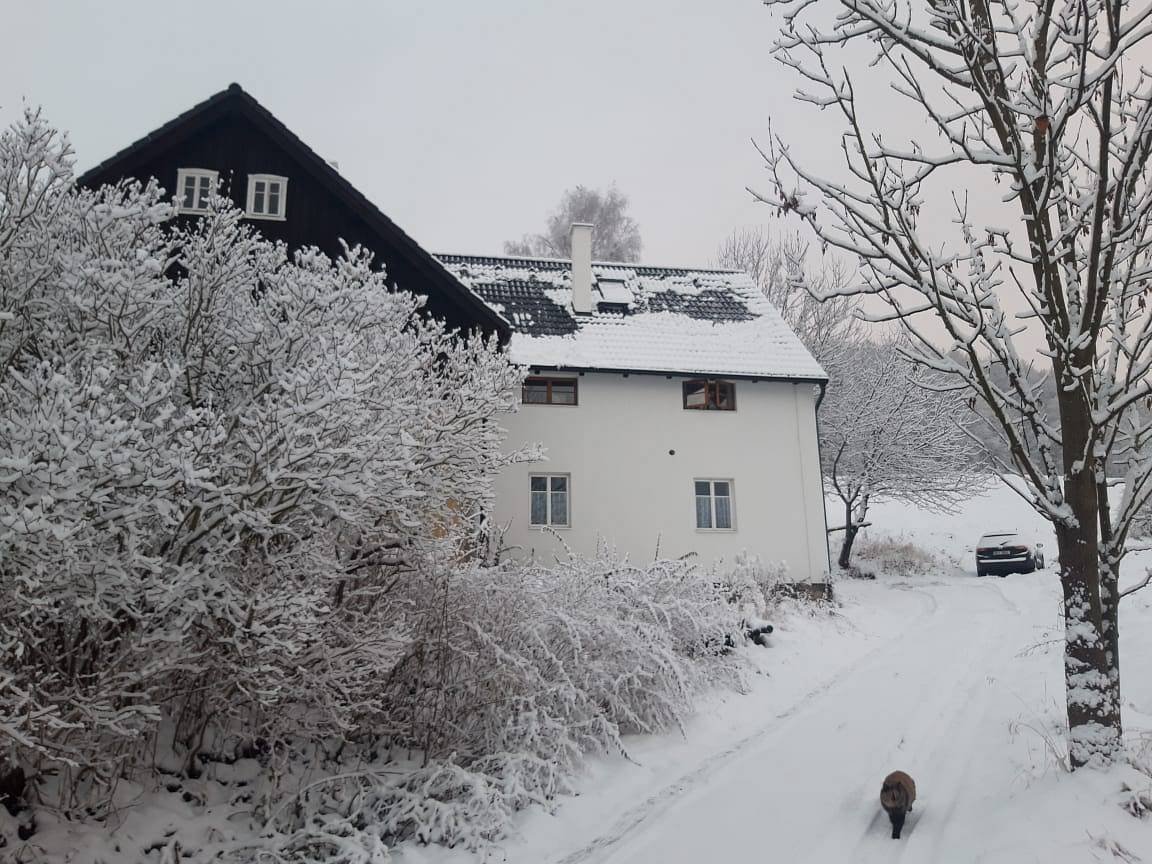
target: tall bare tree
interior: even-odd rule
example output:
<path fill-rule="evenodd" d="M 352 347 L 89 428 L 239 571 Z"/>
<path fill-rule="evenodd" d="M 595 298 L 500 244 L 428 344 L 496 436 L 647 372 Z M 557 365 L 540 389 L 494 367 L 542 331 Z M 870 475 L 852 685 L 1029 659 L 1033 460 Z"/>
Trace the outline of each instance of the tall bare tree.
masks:
<path fill-rule="evenodd" d="M 634 262 L 639 260 L 642 244 L 638 224 L 627 214 L 628 198 L 614 186 L 603 191 L 580 185 L 565 191 L 557 208 L 548 218 L 545 233 L 526 235 L 517 241 L 509 241 L 504 244 L 505 253 L 513 255 L 566 258 L 570 256 L 569 230 L 572 223 L 593 224 L 592 253 L 594 260 Z"/>
<path fill-rule="evenodd" d="M 874 295 L 888 310 L 877 318 L 900 322 L 912 341 L 909 356 L 965 386 L 1011 454 L 1005 467 L 1023 476 L 1033 508 L 1054 523 L 1066 625 L 1065 672 L 1071 767 L 1110 762 L 1122 751 L 1118 633 L 1119 568 L 1133 519 L 1152 491 L 1152 425 L 1144 409 L 1152 393 L 1152 313 L 1146 301 L 1152 268 L 1152 188 L 1145 165 L 1152 150 L 1152 79 L 1130 55 L 1149 36 L 1152 8 L 1120 0 L 1040 0 L 1022 5 L 969 0 L 765 0 L 783 15 L 774 55 L 804 79 L 800 99 L 836 113 L 842 122 L 843 177 L 820 176 L 778 136 L 764 150 L 774 183 L 760 198 L 808 223 L 823 242 L 860 258 L 859 282 L 839 293 Z M 888 75 L 903 109 L 857 101 L 862 78 L 874 79 L 878 69 Z M 1002 194 L 994 213 L 981 221 L 959 187 Z M 1030 374 L 1033 361 L 1044 365 L 1058 387 L 1054 416 L 1041 396 L 1042 381 Z M 1110 462 L 1127 470 L 1123 493 L 1116 507 L 1104 468 Z M 931 130 L 920 141 L 893 128 L 911 120 Z M 1027 331 L 1043 343 L 1037 354 L 1020 338 Z"/>

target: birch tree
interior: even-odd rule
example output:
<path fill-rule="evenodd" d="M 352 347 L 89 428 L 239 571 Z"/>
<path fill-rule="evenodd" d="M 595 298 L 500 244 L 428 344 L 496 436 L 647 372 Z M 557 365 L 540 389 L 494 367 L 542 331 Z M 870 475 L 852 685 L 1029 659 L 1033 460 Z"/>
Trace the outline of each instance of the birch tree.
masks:
<path fill-rule="evenodd" d="M 762 148 L 773 180 L 760 198 L 807 223 L 823 243 L 859 257 L 861 278 L 843 293 L 877 298 L 885 309 L 873 318 L 899 322 L 910 338 L 909 357 L 966 387 L 1011 455 L 1000 467 L 1022 475 L 1031 505 L 1053 523 L 1057 539 L 1066 631 L 1064 664 L 1071 766 L 1110 763 L 1122 750 L 1118 640 L 1119 570 L 1133 518 L 1152 491 L 1151 425 L 1144 411 L 1152 392 L 1152 320 L 1147 302 L 1152 244 L 1152 197 L 1146 165 L 1152 146 L 1152 80 L 1132 55 L 1149 34 L 1152 9 L 1122 0 L 1043 0 L 1022 4 L 973 0 L 765 0 L 782 18 L 773 54 L 803 80 L 798 98 L 839 118 L 844 172 L 831 177 L 810 169 L 806 156 L 777 135 Z M 860 101 L 877 74 L 884 74 L 901 107 Z M 1056 383 L 1058 407 L 1050 412 L 1029 369 L 1039 363 Z M 966 189 L 1000 194 L 992 215 L 981 217 Z M 1104 473 L 1109 461 L 1128 475 L 1118 503 Z M 898 134 L 908 122 L 928 132 Z"/>
<path fill-rule="evenodd" d="M 640 259 L 642 242 L 638 223 L 627 213 L 629 198 L 613 185 L 604 191 L 581 185 L 565 190 L 556 209 L 548 216 L 546 230 L 541 234 L 524 235 L 520 240 L 504 242 L 505 254 L 521 256 L 566 258 L 570 256 L 570 228 L 573 223 L 593 224 L 592 253 L 594 260 L 634 262 Z"/>

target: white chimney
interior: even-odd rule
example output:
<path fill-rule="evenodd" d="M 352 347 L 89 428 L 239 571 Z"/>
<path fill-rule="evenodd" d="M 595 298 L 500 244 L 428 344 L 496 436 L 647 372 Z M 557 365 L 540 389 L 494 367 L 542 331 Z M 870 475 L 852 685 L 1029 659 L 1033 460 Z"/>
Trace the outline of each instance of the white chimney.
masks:
<path fill-rule="evenodd" d="M 592 278 L 591 257 L 593 224 L 573 223 L 570 228 L 571 274 L 573 298 L 572 302 L 574 312 L 582 314 L 592 313 Z"/>

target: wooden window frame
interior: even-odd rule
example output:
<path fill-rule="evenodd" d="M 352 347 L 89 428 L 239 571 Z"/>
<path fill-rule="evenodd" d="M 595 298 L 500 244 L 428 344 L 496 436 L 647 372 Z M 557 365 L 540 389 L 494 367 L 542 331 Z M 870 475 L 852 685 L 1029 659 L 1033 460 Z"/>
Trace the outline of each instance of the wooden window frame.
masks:
<path fill-rule="evenodd" d="M 525 378 L 522 388 L 521 401 L 523 405 L 547 405 L 567 407 L 576 407 L 579 403 L 579 389 L 578 378 L 569 377 L 533 375 Z M 557 382 L 561 382 L 572 387 L 573 402 L 557 402 L 552 400 L 552 385 Z M 534 382 L 538 384 L 542 382 L 546 384 L 546 400 L 542 402 L 528 401 L 525 397 L 528 385 Z"/>
<path fill-rule="evenodd" d="M 249 174 L 245 214 L 247 218 L 276 221 L 286 221 L 286 207 L 288 178 L 283 176 L 267 174 Z M 266 212 L 257 212 L 255 208 L 256 188 L 258 183 L 265 183 L 264 196 L 265 208 L 267 205 L 269 184 L 278 184 L 280 188 L 279 193 L 279 207 L 276 213 Z"/>
<path fill-rule="evenodd" d="M 529 506 L 528 523 L 530 528 L 541 530 L 546 529 L 563 530 L 572 528 L 572 490 L 571 475 L 564 473 L 531 473 L 529 477 Z M 545 499 L 545 522 L 541 523 L 532 522 L 532 495 L 541 493 L 532 490 L 532 481 L 539 478 L 546 480 L 546 488 L 543 492 Z M 566 522 L 562 523 L 553 522 L 552 513 L 552 498 L 553 494 L 563 494 L 565 498 Z M 566 487 L 562 493 L 553 492 L 552 484 L 555 479 L 564 479 Z"/>
<path fill-rule="evenodd" d="M 174 198 L 177 212 L 184 214 L 202 214 L 209 211 L 209 197 L 218 194 L 219 172 L 210 169 L 188 168 L 180 168 L 177 172 L 177 188 Z M 186 183 L 188 179 L 196 179 L 192 206 L 185 206 L 184 201 Z M 209 179 L 210 189 L 207 197 L 202 196 L 201 179 Z"/>
<path fill-rule="evenodd" d="M 684 410 L 703 411 L 736 411 L 737 406 L 736 395 L 736 382 L 726 379 L 689 379 L 682 382 L 682 403 Z M 704 385 L 705 395 L 704 404 L 699 406 L 692 406 L 688 404 L 689 388 L 700 384 Z M 719 389 L 722 384 L 730 389 L 730 407 L 720 407 Z M 709 404 L 709 396 L 714 389 L 714 405 Z"/>
<path fill-rule="evenodd" d="M 735 510 L 735 484 L 733 479 L 721 477 L 715 478 L 699 477 L 693 479 L 693 518 L 698 532 L 717 533 L 734 533 L 737 529 L 737 524 Z M 711 527 L 703 527 L 699 525 L 698 514 L 696 507 L 697 501 L 704 497 L 696 493 L 696 483 L 707 483 L 709 487 L 708 501 Z M 716 501 L 718 497 L 722 498 L 726 497 L 728 501 L 728 511 L 729 527 L 716 527 Z M 728 496 L 716 496 L 715 487 L 716 483 L 726 483 L 728 487 Z"/>

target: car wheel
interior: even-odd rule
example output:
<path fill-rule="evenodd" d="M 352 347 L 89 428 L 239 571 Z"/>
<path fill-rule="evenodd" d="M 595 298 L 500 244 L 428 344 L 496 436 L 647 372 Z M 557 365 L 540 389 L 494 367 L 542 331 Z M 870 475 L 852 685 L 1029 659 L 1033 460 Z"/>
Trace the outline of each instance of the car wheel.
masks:
<path fill-rule="evenodd" d="M 1002 572 L 998 574 L 1000 578 L 1005 578 L 1009 574 L 1006 572 Z"/>
<path fill-rule="evenodd" d="M 976 571 L 977 577 L 983 577 L 986 575 L 986 571 L 982 567 L 977 566 Z"/>

